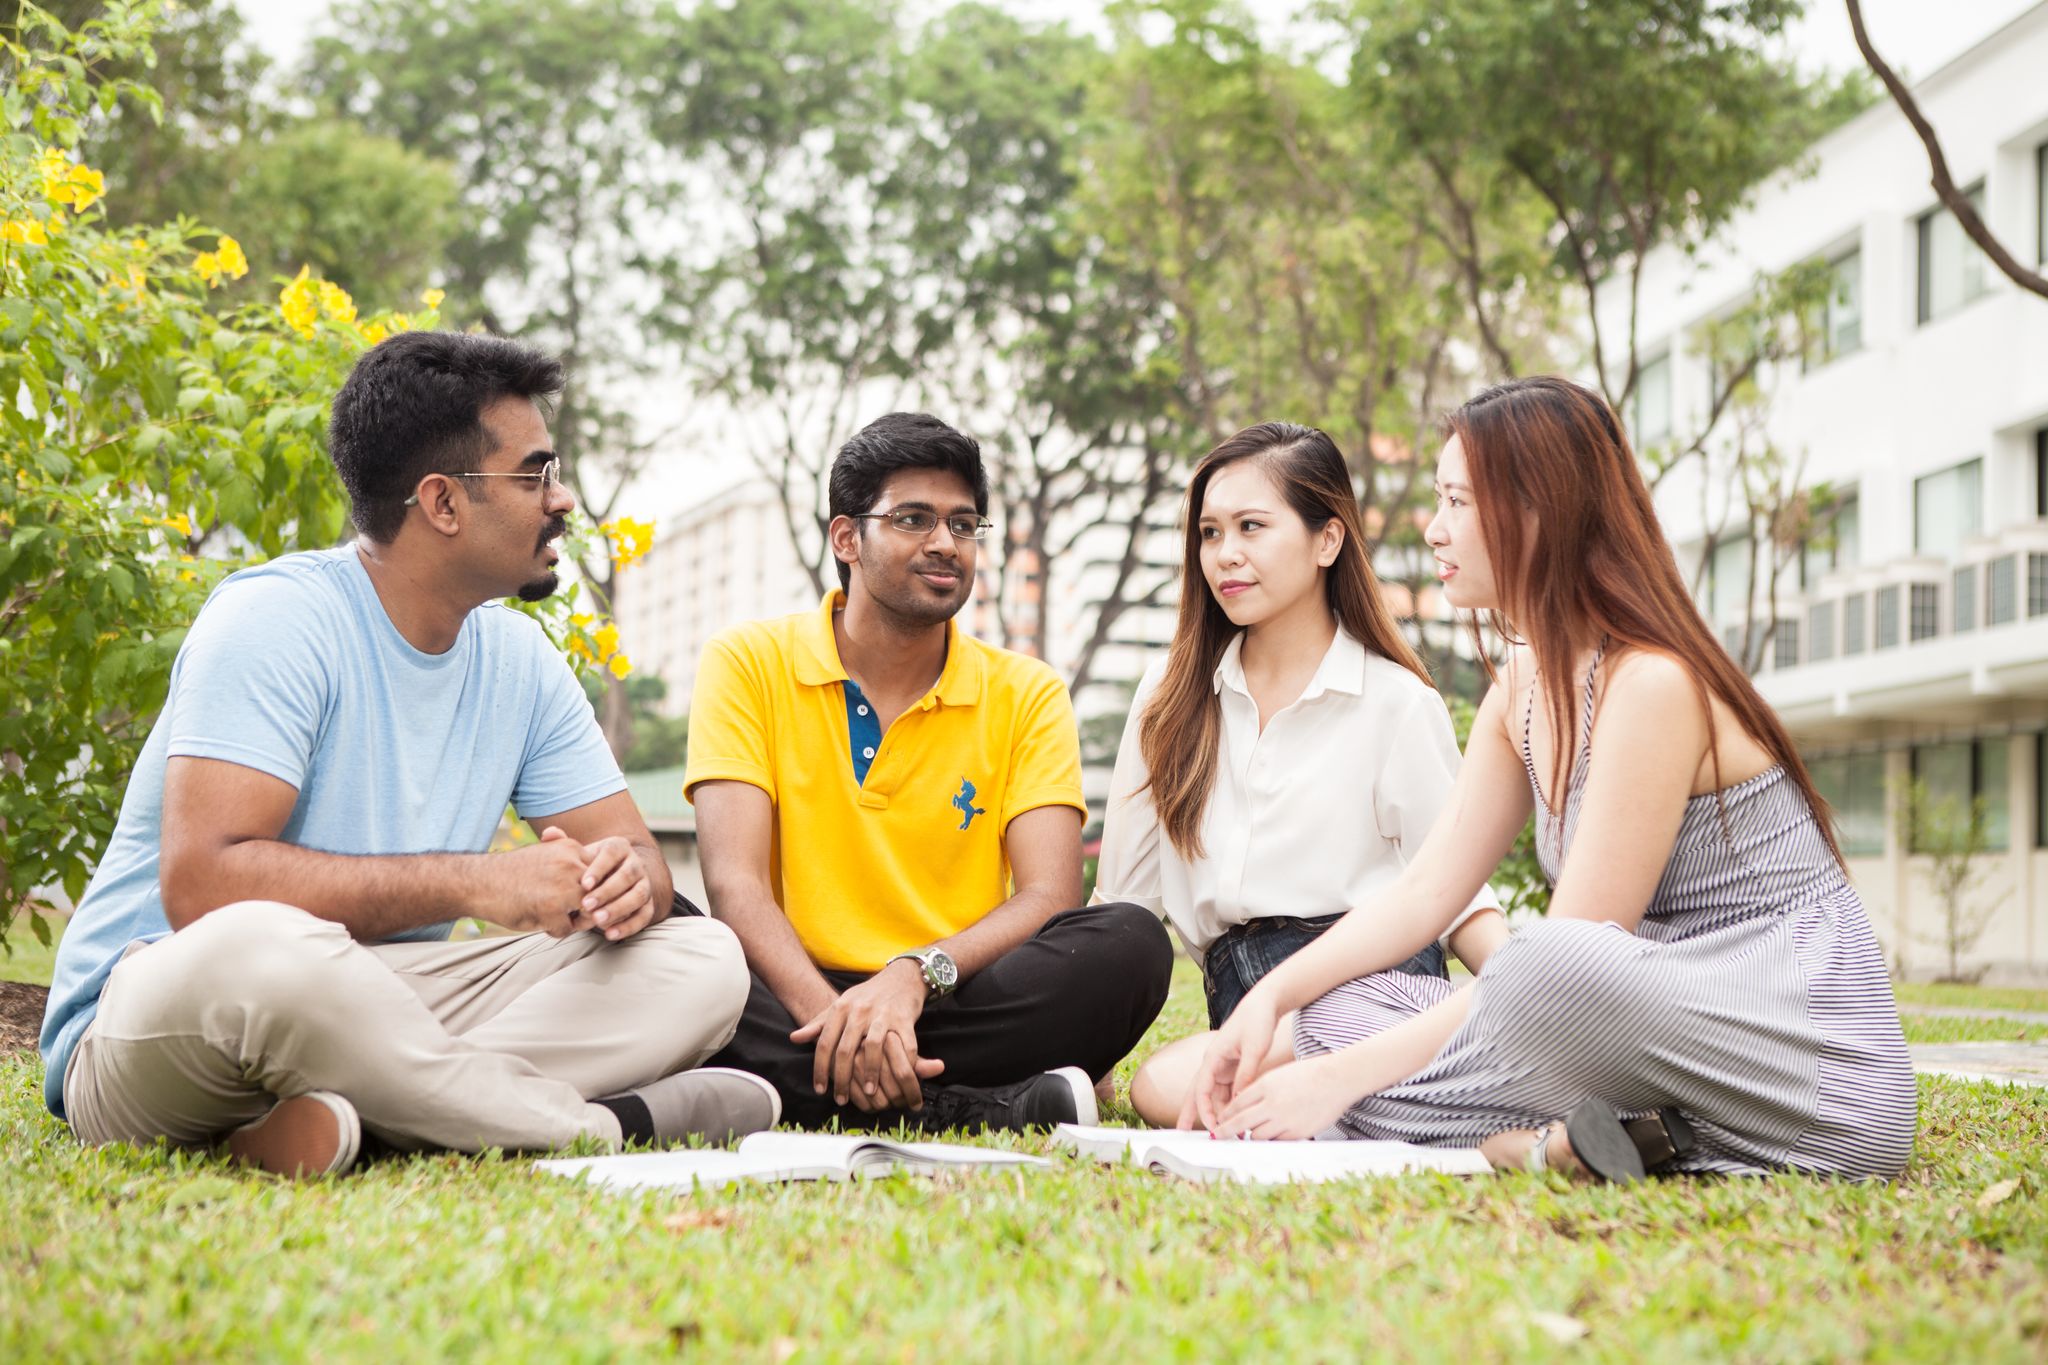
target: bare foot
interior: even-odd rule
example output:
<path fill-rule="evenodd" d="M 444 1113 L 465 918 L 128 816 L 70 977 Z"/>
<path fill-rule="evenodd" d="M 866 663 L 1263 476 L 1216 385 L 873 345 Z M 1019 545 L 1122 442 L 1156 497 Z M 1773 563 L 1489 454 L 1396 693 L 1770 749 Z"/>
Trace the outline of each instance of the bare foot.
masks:
<path fill-rule="evenodd" d="M 1095 1084 L 1095 1094 L 1099 1106 L 1106 1107 L 1113 1104 L 1116 1099 L 1116 1079 L 1113 1071 Z"/>
<path fill-rule="evenodd" d="M 1482 1142 L 1480 1150 L 1496 1171 L 1522 1171 L 1527 1169 L 1528 1155 L 1538 1136 L 1538 1130 L 1520 1129 L 1504 1131 Z M 1574 1152 L 1563 1124 L 1550 1126 L 1545 1152 L 1545 1167 L 1575 1178 L 1586 1173 L 1586 1169 Z"/>

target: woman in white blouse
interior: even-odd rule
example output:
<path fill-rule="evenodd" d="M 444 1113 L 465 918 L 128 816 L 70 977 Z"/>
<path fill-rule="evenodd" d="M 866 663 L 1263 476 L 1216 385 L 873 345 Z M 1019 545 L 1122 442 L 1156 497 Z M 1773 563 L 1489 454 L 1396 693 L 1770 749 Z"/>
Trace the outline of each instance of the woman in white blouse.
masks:
<path fill-rule="evenodd" d="M 1446 709 L 1417 657 L 1397 632 L 1372 571 L 1346 462 L 1325 432 L 1286 423 L 1263 423 L 1229 437 L 1199 463 L 1189 489 L 1179 620 L 1168 654 L 1141 681 L 1118 754 L 1100 855 L 1095 899 L 1141 903 L 1164 915 L 1202 966 L 1211 1028 L 1217 1028 L 1260 977 L 1394 880 L 1431 827 L 1452 788 L 1459 755 Z M 1198 1035 L 1156 1052 L 1133 1079 L 1132 1102 L 1149 1122 L 1170 1126 L 1178 1116 L 1206 1039 Z M 1490 892 L 1484 891 L 1402 970 L 1442 977 L 1444 942 L 1473 968 L 1507 933 Z"/>

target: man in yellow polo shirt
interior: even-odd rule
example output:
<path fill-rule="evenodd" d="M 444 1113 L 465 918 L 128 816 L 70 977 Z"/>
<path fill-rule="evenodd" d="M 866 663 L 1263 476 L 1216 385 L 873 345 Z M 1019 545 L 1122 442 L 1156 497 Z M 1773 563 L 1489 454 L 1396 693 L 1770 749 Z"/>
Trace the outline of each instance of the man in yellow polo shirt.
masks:
<path fill-rule="evenodd" d="M 1165 1002 L 1172 949 L 1160 921 L 1136 905 L 1080 907 L 1082 802 L 1077 727 L 1064 684 L 1046 664 L 962 635 L 953 619 L 968 599 L 986 519 L 987 483 L 977 442 L 929 415 L 898 413 L 874 421 L 840 449 L 830 473 L 830 538 L 842 586 L 813 611 L 720 632 L 699 661 L 684 789 L 694 803 L 710 913 L 738 933 L 754 978 L 735 1039 L 713 1062 L 767 1077 L 783 1096 L 783 1121 L 804 1125 L 1018 1128 L 1095 1120 L 1094 1086 L 1139 1040 Z"/>

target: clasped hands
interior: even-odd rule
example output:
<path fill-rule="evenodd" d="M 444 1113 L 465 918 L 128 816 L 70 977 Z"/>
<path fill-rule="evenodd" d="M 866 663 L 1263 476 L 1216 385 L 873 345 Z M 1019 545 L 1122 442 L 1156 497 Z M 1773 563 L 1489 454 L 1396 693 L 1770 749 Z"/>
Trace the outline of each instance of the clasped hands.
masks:
<path fill-rule="evenodd" d="M 557 939 L 582 930 L 600 931 L 611 942 L 623 939 L 652 924 L 658 911 L 648 873 L 629 842 L 619 835 L 584 844 L 557 827 L 548 825 L 541 833 L 540 842 L 503 854 L 509 883 L 506 901 L 512 908 L 502 921 L 509 928 L 542 931 Z"/>
<path fill-rule="evenodd" d="M 1336 1055 L 1297 1060 L 1267 1067 L 1281 1016 L 1269 999 L 1253 991 L 1211 1037 L 1175 1126 L 1185 1130 L 1200 1126 L 1218 1138 L 1271 1140 L 1311 1138 L 1333 1126 L 1356 1097 L 1347 1086 Z"/>
<path fill-rule="evenodd" d="M 813 1078 L 815 1093 L 824 1094 L 829 1086 L 835 1105 L 851 1104 L 863 1112 L 923 1108 L 921 1084 L 944 1070 L 943 1061 L 918 1056 L 915 1028 L 928 994 L 918 964 L 906 959 L 887 964 L 881 972 L 839 994 L 822 1012 L 789 1035 L 794 1044 L 816 1043 Z"/>

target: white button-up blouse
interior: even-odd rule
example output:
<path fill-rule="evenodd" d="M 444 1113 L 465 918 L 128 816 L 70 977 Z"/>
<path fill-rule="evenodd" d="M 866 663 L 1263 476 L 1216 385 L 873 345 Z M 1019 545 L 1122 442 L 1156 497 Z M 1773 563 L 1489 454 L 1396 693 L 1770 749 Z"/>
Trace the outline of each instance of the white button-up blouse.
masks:
<path fill-rule="evenodd" d="M 1190 863 L 1165 839 L 1149 790 L 1139 736 L 1143 710 L 1164 676 L 1164 657 L 1150 666 L 1139 685 L 1117 755 L 1099 858 L 1094 901 L 1140 903 L 1166 918 L 1198 959 L 1225 929 L 1261 916 L 1322 917 L 1370 905 L 1413 857 L 1451 793 L 1460 756 L 1446 707 L 1438 694 L 1405 668 L 1370 651 L 1340 628 L 1314 676 L 1296 701 L 1273 716 L 1262 733 L 1241 664 L 1242 632 L 1228 646 L 1213 675 L 1221 711 L 1218 769 L 1200 830 L 1205 857 Z M 1499 906 L 1490 888 L 1483 888 L 1443 936 L 1479 909 Z"/>

